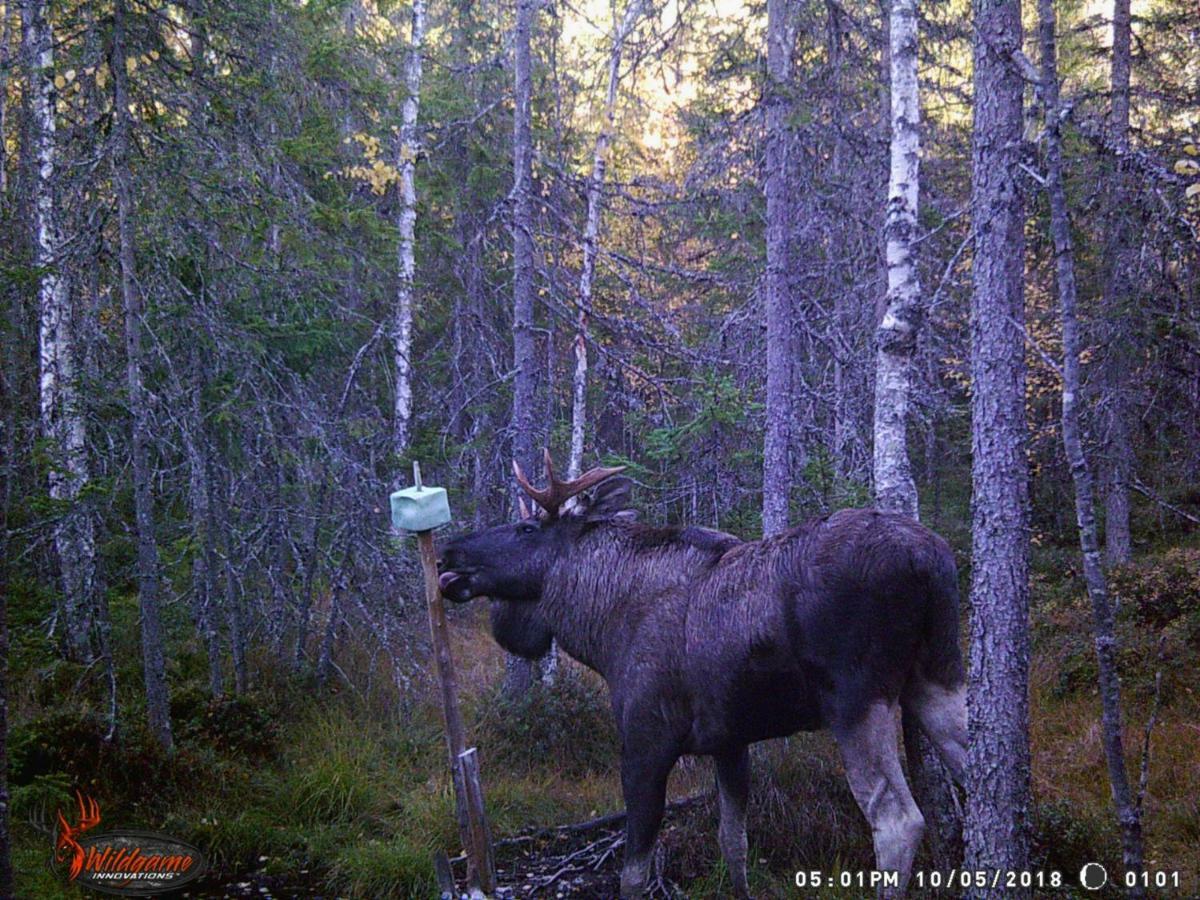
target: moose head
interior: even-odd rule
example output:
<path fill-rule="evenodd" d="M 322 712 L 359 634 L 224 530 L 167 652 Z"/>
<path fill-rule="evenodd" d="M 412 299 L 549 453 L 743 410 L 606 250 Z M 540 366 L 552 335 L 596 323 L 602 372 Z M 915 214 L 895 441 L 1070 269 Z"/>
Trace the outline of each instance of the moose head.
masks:
<path fill-rule="evenodd" d="M 520 520 L 456 537 L 443 546 L 439 561 L 441 593 L 449 600 L 461 603 L 482 595 L 499 601 L 535 603 L 541 598 L 544 579 L 553 566 L 589 528 L 619 518 L 632 519 L 635 514 L 628 504 L 631 482 L 626 478 L 613 478 L 626 467 L 595 467 L 574 480 L 562 481 L 556 477 L 548 450 L 544 452 L 547 486 L 539 489 L 530 483 L 517 461 L 513 463 L 515 476 L 523 491 L 539 506 L 538 513 L 531 513 L 522 499 Z M 565 506 L 573 498 L 577 501 L 569 510 Z"/>

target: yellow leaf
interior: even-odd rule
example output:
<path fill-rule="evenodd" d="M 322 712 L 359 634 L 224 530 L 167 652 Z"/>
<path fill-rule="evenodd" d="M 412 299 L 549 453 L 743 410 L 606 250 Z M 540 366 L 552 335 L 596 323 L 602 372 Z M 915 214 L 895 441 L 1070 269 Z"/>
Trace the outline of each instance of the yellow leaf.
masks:
<path fill-rule="evenodd" d="M 1185 196 L 1190 199 L 1200 194 L 1200 183 L 1196 183 L 1187 187 L 1185 191 Z"/>
<path fill-rule="evenodd" d="M 1196 156 L 1200 155 L 1200 147 L 1193 143 L 1186 143 L 1183 149 L 1185 153 L 1192 156 Z"/>
<path fill-rule="evenodd" d="M 55 75 L 54 82 L 55 88 L 60 90 L 64 88 L 66 84 L 65 78 L 61 75 Z"/>
<path fill-rule="evenodd" d="M 132 75 L 136 71 L 138 64 L 138 60 L 134 57 L 128 57 L 125 62 L 126 71 L 128 75 Z"/>
<path fill-rule="evenodd" d="M 1182 175 L 1187 175 L 1200 174 L 1200 164 L 1190 160 L 1180 160 L 1175 163 L 1174 168 L 1175 173 Z"/>

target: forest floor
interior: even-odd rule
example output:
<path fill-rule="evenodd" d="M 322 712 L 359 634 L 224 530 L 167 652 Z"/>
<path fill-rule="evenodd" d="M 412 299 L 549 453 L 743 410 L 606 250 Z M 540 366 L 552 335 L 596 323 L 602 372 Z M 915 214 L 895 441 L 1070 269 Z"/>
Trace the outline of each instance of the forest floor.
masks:
<path fill-rule="evenodd" d="M 241 698 L 212 703 L 204 691 L 200 653 L 178 655 L 172 662 L 177 749 L 169 758 L 131 724 L 116 745 L 102 744 L 103 722 L 85 710 L 95 702 L 70 691 L 82 676 L 23 639 L 14 647 L 12 762 L 15 856 L 20 898 L 83 897 L 49 870 L 53 814 L 69 808 L 76 787 L 97 796 L 105 827 L 149 827 L 188 840 L 206 851 L 215 874 L 189 897 L 434 897 L 433 851 L 459 854 L 439 718 L 429 673 L 417 685 L 426 699 L 398 714 L 381 688 L 365 693 L 339 681 L 322 688 L 279 672 L 259 658 L 256 690 Z M 478 745 L 502 885 L 509 897 L 615 897 L 621 853 L 620 823 L 579 831 L 554 830 L 621 811 L 616 744 L 605 689 L 595 676 L 567 661 L 557 684 L 513 705 L 496 695 L 503 657 L 488 636 L 483 608 L 456 609 L 452 625 L 469 739 Z M 1161 896 L 1200 896 L 1200 701 L 1195 680 L 1200 631 L 1200 549 L 1175 548 L 1153 553 L 1114 581 L 1122 602 L 1122 659 L 1128 760 L 1137 780 L 1147 721 L 1157 707 L 1145 804 L 1149 868 L 1181 872 L 1182 886 Z M 1117 872 L 1120 855 L 1102 754 L 1087 603 L 1069 549 L 1040 551 L 1034 581 L 1034 646 L 1031 692 L 1036 864 L 1075 885 L 1081 864 L 1094 860 Z M 758 897 L 796 897 L 795 872 L 851 873 L 872 867 L 870 834 L 846 787 L 836 749 L 827 735 L 816 733 L 762 746 L 755 752 L 755 785 L 749 819 L 751 885 Z M 694 799 L 668 816 L 657 853 L 657 896 L 724 898 L 731 888 L 716 846 L 711 764 L 685 758 L 672 776 L 669 797 Z M 113 603 L 116 627 L 134 634 L 136 603 Z M 340 665 L 360 685 L 367 663 L 348 652 Z M 822 896 L 864 897 L 869 891 L 849 889 Z M 120 678 L 136 685 L 134 664 Z M 139 715 L 131 700 L 126 715 L 131 722 Z M 1155 700 L 1155 673 L 1163 673 Z"/>

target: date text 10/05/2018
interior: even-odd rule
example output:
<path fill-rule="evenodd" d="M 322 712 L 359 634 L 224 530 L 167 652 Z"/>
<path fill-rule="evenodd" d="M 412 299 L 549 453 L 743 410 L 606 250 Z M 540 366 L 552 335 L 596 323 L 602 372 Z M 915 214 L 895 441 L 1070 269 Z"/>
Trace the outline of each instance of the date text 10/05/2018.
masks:
<path fill-rule="evenodd" d="M 915 870 L 912 875 L 912 885 L 918 889 L 1015 888 L 1062 888 L 1075 885 L 1074 879 L 1068 879 L 1058 870 L 975 870 L 953 869 L 948 871 L 933 871 Z M 896 872 L 869 870 L 826 872 L 819 870 L 802 870 L 795 873 L 794 883 L 797 888 L 899 888 L 899 878 Z M 1130 871 L 1124 874 L 1125 887 L 1141 887 L 1179 888 L 1181 884 L 1180 874 L 1176 872 L 1143 873 Z M 1088 872 L 1089 868 L 1102 869 L 1098 864 L 1090 864 L 1080 875 L 1079 883 L 1087 889 L 1099 889 L 1108 878 L 1096 879 L 1096 872 Z"/>
<path fill-rule="evenodd" d="M 1010 888 L 1026 887 L 1055 888 L 1063 887 L 1065 883 L 1062 873 L 1057 871 L 995 871 L 954 869 L 947 871 L 931 871 L 915 870 L 912 874 L 911 884 L 918 889 L 940 889 L 977 887 Z M 819 870 L 797 871 L 794 880 L 795 886 L 802 889 L 859 888 L 899 888 L 899 878 L 897 872 L 869 870 L 826 872 Z"/>

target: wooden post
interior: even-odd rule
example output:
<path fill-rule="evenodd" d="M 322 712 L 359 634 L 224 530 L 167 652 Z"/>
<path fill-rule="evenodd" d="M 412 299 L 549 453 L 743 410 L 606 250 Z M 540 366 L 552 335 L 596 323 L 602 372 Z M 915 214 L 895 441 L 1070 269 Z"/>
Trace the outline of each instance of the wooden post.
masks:
<path fill-rule="evenodd" d="M 431 632 L 439 680 L 449 756 L 456 796 L 456 813 L 461 841 L 468 860 L 468 882 L 486 893 L 495 892 L 496 880 L 475 748 L 466 749 L 464 729 L 457 702 L 457 681 L 450 649 L 449 632 L 440 591 L 432 530 L 416 532 L 423 572 Z M 470 760 L 464 768 L 464 757 Z"/>
<path fill-rule="evenodd" d="M 458 759 L 466 805 L 469 812 L 469 843 L 465 845 L 469 859 L 475 859 L 477 869 L 481 874 L 480 885 L 487 892 L 495 890 L 495 873 L 490 830 L 486 819 L 477 750 L 471 747 L 459 754 Z"/>

